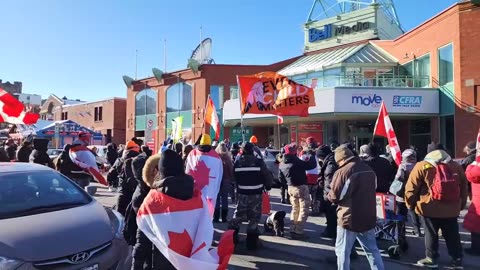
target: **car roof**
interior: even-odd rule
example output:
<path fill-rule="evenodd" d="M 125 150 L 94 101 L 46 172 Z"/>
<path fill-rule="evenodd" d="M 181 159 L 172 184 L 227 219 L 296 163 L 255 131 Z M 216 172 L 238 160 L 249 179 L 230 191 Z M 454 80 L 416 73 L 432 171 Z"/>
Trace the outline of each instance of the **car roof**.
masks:
<path fill-rule="evenodd" d="M 0 162 L 0 174 L 3 172 L 11 172 L 32 171 L 51 171 L 52 169 L 46 166 L 38 164 L 32 163 L 12 162 Z"/>

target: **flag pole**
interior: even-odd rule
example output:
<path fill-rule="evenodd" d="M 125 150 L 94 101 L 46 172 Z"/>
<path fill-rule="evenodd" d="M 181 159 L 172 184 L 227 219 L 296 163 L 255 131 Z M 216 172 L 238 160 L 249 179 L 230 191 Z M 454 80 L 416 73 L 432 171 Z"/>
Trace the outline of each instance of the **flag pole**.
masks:
<path fill-rule="evenodd" d="M 245 135 L 243 121 L 243 113 L 241 105 L 242 103 L 242 94 L 239 82 L 239 78 L 237 74 L 237 83 L 239 94 L 239 104 L 241 116 L 240 117 L 241 123 L 240 121 L 241 126 L 242 138 L 242 143 L 245 143 Z"/>
<path fill-rule="evenodd" d="M 277 117 L 277 124 L 278 140 L 278 149 L 281 149 L 281 141 L 280 126 L 280 122 L 278 116 Z"/>

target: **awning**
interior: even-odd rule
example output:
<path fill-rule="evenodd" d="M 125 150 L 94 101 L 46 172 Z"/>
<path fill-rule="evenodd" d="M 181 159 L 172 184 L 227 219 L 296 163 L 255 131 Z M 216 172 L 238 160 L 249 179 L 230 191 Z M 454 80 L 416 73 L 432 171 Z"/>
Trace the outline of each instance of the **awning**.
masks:
<path fill-rule="evenodd" d="M 339 48 L 321 52 L 316 54 L 303 56 L 296 61 L 280 70 L 278 73 L 287 76 L 291 76 L 325 70 L 323 69 L 331 68 L 337 65 L 346 64 L 350 65 L 363 64 L 392 65 L 397 65 L 398 61 L 394 58 L 376 46 L 370 43 L 363 44 Z"/>

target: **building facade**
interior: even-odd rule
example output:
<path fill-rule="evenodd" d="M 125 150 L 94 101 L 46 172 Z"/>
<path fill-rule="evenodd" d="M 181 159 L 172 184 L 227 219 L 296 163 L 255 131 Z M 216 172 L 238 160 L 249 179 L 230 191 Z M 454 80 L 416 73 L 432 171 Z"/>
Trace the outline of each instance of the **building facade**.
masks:
<path fill-rule="evenodd" d="M 454 5 L 410 31 L 403 34 L 399 27 L 388 20 L 382 10 L 375 5 L 330 18 L 305 24 L 305 53 L 297 60 L 278 72 L 302 84 L 309 85 L 316 80 L 316 107 L 309 109 L 309 118 L 287 117 L 280 128 L 276 128 L 276 118 L 272 115 L 244 115 L 244 124 L 250 127 L 268 127 L 267 138 L 277 144 L 292 142 L 302 143 L 307 137 L 314 137 L 319 143 L 326 143 L 350 141 L 354 143 L 358 149 L 361 145 L 372 141 L 383 146 L 387 143 L 383 138 L 372 138 L 373 131 L 380 104 L 384 101 L 390 114 L 401 148 L 416 146 L 421 157 L 426 153 L 426 146 L 433 141 L 443 143 L 452 155 L 460 158 L 464 144 L 475 139 L 480 122 L 478 118 L 480 55 L 474 50 L 480 46 L 480 8 L 469 1 L 464 1 Z M 229 99 L 224 106 L 223 115 L 226 126 L 235 125 L 240 118 L 239 99 Z"/>
<path fill-rule="evenodd" d="M 268 70 L 277 71 L 284 66 L 296 60 L 290 59 L 282 62 L 266 66 L 203 64 L 198 72 L 187 69 L 164 74 L 160 81 L 152 77 L 134 81 L 132 86 L 127 89 L 127 138 L 135 136 L 143 139 L 148 143 L 155 145 L 155 149 L 172 134 L 172 120 L 180 116 L 183 117 L 182 132 L 182 140 L 185 144 L 191 141 L 195 142 L 197 137 L 204 133 L 214 133 L 210 126 L 204 123 L 205 106 L 208 95 L 212 98 L 221 120 L 222 118 L 222 110 L 225 100 L 238 97 L 237 75 L 246 75 L 261 72 Z M 266 143 L 267 127 L 263 127 L 255 131 L 262 143 Z M 222 124 L 220 139 L 229 138 L 231 130 Z"/>
<path fill-rule="evenodd" d="M 66 97 L 60 98 L 57 96 L 53 94 L 51 94 L 43 103 L 40 110 L 40 119 L 52 121 L 55 120 L 54 113 L 58 108 L 60 108 L 65 105 L 71 105 L 83 103 L 85 102 L 78 99 L 74 100 L 73 100 Z M 59 119 L 62 120 L 67 120 L 67 118 L 65 119 Z"/>
<path fill-rule="evenodd" d="M 56 121 L 67 120 L 71 120 L 80 125 L 103 135 L 103 142 L 104 144 L 112 142 L 117 144 L 125 144 L 126 140 L 125 134 L 126 132 L 126 111 L 127 99 L 115 97 L 92 102 L 85 102 L 81 103 L 56 106 L 52 111 L 54 120 Z"/>

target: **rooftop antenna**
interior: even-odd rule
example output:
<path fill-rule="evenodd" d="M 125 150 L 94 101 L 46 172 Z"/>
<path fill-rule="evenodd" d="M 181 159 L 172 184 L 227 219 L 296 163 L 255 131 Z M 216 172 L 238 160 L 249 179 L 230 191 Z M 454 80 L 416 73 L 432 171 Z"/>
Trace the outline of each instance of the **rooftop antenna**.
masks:
<path fill-rule="evenodd" d="M 167 70 L 167 52 L 166 45 L 167 41 L 168 40 L 164 39 L 164 68 L 163 72 L 165 72 L 166 74 Z"/>
<path fill-rule="evenodd" d="M 337 16 L 357 10 L 359 10 L 375 4 L 379 6 L 379 8 L 383 9 L 393 24 L 396 24 L 399 28 L 403 30 L 400 23 L 393 0 L 314 0 L 307 19 L 306 24 L 316 21 L 332 17 Z"/>
<path fill-rule="evenodd" d="M 188 63 L 187 68 L 191 68 L 194 73 L 198 72 L 199 69 L 201 65 L 206 64 L 213 64 L 215 63 L 211 56 L 212 39 L 210 38 L 204 38 L 192 53 L 188 61 Z"/>
<path fill-rule="evenodd" d="M 137 75 L 138 59 L 138 51 L 139 50 L 135 49 L 135 80 L 137 80 Z"/>

